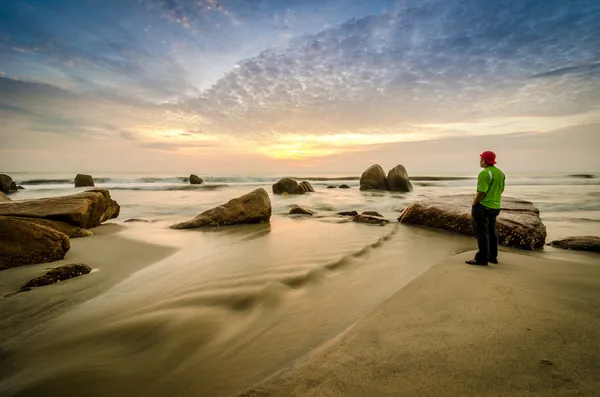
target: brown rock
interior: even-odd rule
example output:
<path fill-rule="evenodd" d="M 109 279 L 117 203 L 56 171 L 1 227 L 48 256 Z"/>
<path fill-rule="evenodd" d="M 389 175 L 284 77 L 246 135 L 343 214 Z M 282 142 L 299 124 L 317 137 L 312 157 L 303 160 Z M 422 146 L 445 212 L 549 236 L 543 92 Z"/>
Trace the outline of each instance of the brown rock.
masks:
<path fill-rule="evenodd" d="M 446 230 L 469 236 L 473 236 L 471 213 L 473 195 L 456 195 L 443 197 L 437 200 L 426 200 L 413 203 L 405 208 L 398 219 L 402 223 L 411 224 Z M 539 210 L 529 202 L 506 197 L 502 199 L 502 207 L 501 212 L 497 219 L 497 230 L 500 244 L 507 246 L 530 250 L 543 248 L 546 236 L 546 229 L 539 216 Z"/>
<path fill-rule="evenodd" d="M 407 192 L 411 192 L 413 189 L 411 182 L 409 180 L 407 172 L 403 165 L 398 165 L 392 169 L 388 172 L 387 179 L 388 189 L 392 191 Z"/>
<path fill-rule="evenodd" d="M 364 223 L 382 225 L 389 223 L 389 221 L 383 218 L 379 217 L 361 214 L 357 215 L 353 218 L 353 222 Z"/>
<path fill-rule="evenodd" d="M 56 261 L 62 259 L 70 248 L 70 243 L 69 239 L 65 234 L 50 228 L 20 219 L 0 216 L 0 270 L 23 265 Z"/>
<path fill-rule="evenodd" d="M 189 183 L 192 184 L 202 184 L 203 182 L 202 178 L 201 178 L 194 174 L 191 174 L 189 178 Z"/>
<path fill-rule="evenodd" d="M 387 181 L 385 173 L 380 165 L 377 164 L 370 167 L 361 175 L 360 182 L 360 190 L 388 190 Z"/>
<path fill-rule="evenodd" d="M 310 210 L 299 206 L 296 206 L 291 209 L 290 208 L 289 214 L 292 215 L 296 214 L 297 215 L 307 215 L 311 216 L 314 215 L 314 212 Z"/>
<path fill-rule="evenodd" d="M 343 216 L 351 216 L 353 217 L 358 215 L 358 212 L 356 211 L 341 211 L 343 212 L 339 212 L 336 214 Z"/>
<path fill-rule="evenodd" d="M 2 192 L 0 192 L 0 203 L 7 202 L 13 201 L 7 196 L 7 195 Z"/>
<path fill-rule="evenodd" d="M 573 236 L 575 237 L 570 237 L 559 240 L 552 241 L 549 245 L 557 248 L 582 251 L 587 251 L 600 253 L 600 236 Z"/>
<path fill-rule="evenodd" d="M 333 185 L 329 185 L 328 187 L 327 185 L 327 189 L 332 189 L 337 188 L 337 187 Z"/>
<path fill-rule="evenodd" d="M 12 201 L 0 205 L 0 215 L 34 218 L 41 218 L 63 222 L 86 229 L 95 227 L 107 220 L 118 217 L 120 208 L 117 202 L 111 199 L 109 191 L 104 189 L 93 189 L 78 194 L 56 197 L 22 201 Z"/>
<path fill-rule="evenodd" d="M 92 269 L 87 265 L 80 263 L 72 264 L 65 265 L 49 270 L 45 275 L 34 278 L 21 287 L 21 289 L 27 289 L 35 287 L 39 287 L 49 285 L 75 277 L 90 273 Z"/>
<path fill-rule="evenodd" d="M 92 232 L 86 229 L 63 222 L 42 218 L 13 217 L 19 219 L 48 227 L 63 233 L 67 235 L 68 237 L 73 238 L 86 237 L 94 235 Z"/>
<path fill-rule="evenodd" d="M 384 216 L 375 211 L 365 211 L 361 214 L 365 215 L 378 217 L 382 217 Z"/>
<path fill-rule="evenodd" d="M 297 181 L 291 178 L 283 178 L 272 186 L 273 194 L 305 194 L 306 192 L 298 183 Z"/>
<path fill-rule="evenodd" d="M 305 181 L 304 181 L 299 184 L 300 187 L 305 193 L 310 192 L 315 192 L 314 188 L 312 186 L 309 182 Z"/>
<path fill-rule="evenodd" d="M 264 189 L 260 188 L 238 198 L 233 199 L 226 203 L 215 208 L 206 211 L 190 221 L 180 223 L 169 226 L 173 229 L 184 229 L 204 227 L 210 227 L 241 224 L 253 224 L 257 223 L 268 222 L 271 216 L 271 203 L 267 192 Z"/>
<path fill-rule="evenodd" d="M 350 186 L 346 185 L 347 184 L 343 184 L 338 187 L 341 189 L 350 189 Z"/>
<path fill-rule="evenodd" d="M 91 175 L 81 174 L 77 174 L 74 181 L 75 187 L 94 187 L 94 181 Z"/>
<path fill-rule="evenodd" d="M 0 174 L 0 192 L 8 194 L 17 190 L 16 184 L 15 183 L 9 175 L 4 174 Z"/>

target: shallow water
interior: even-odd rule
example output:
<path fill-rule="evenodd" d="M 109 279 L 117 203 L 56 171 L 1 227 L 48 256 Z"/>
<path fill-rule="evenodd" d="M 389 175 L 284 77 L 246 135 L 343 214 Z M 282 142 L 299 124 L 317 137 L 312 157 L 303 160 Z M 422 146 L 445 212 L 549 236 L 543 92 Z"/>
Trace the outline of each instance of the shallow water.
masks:
<path fill-rule="evenodd" d="M 179 248 L 175 254 L 136 273 L 104 293 L 55 319 L 41 332 L 14 343 L 7 344 L 1 357 L 0 394 L 8 396 L 132 396 L 228 395 L 254 384 L 298 359 L 338 335 L 425 270 L 452 254 L 476 247 L 473 239 L 392 223 L 386 226 L 356 224 L 334 214 L 344 210 L 376 210 L 393 221 L 400 209 L 416 199 L 473 191 L 473 179 L 415 182 L 415 191 L 409 194 L 360 192 L 357 181 L 313 181 L 316 193 L 302 196 L 271 196 L 274 214 L 270 224 L 224 228 L 213 231 L 184 231 L 167 229 L 169 224 L 195 216 L 202 211 L 260 186 L 270 191 L 271 177 L 228 181 L 224 176 L 208 187 L 175 189 L 181 182 L 161 179 L 151 183 L 131 176 L 118 183 L 114 177 L 96 185 L 111 188 L 111 194 L 123 207 L 118 222 L 137 217 L 154 223 L 124 223 L 123 236 Z M 556 176 L 543 178 L 515 177 L 507 188 L 507 195 L 532 200 L 541 210 L 551 238 L 577 234 L 600 234 L 599 179 Z M 31 184 L 12 198 L 31 198 L 77 192 L 64 182 Z M 315 218 L 286 216 L 290 207 L 299 204 L 318 212 Z M 348 183 L 352 189 L 325 189 L 328 184 Z"/>

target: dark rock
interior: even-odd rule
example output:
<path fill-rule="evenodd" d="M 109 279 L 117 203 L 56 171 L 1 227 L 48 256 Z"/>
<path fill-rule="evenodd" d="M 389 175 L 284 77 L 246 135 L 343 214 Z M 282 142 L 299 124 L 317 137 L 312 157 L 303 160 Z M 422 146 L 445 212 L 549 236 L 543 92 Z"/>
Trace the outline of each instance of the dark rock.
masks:
<path fill-rule="evenodd" d="M 327 185 L 327 189 L 333 189 L 337 188 L 337 187 L 333 185 L 329 185 L 328 187 Z"/>
<path fill-rule="evenodd" d="M 120 211 L 120 207 L 116 201 L 112 200 L 109 191 L 104 189 L 93 189 L 84 192 L 72 195 L 23 201 L 12 201 L 0 205 L 0 215 L 33 218 L 41 218 L 63 222 L 86 229 L 92 228 L 98 226 L 103 222 L 110 219 L 118 217 Z"/>
<path fill-rule="evenodd" d="M 271 203 L 267 192 L 264 189 L 260 188 L 238 198 L 233 199 L 226 203 L 215 208 L 206 211 L 190 221 L 180 223 L 169 226 L 173 229 L 186 229 L 204 227 L 210 227 L 241 224 L 255 224 L 269 221 L 271 216 Z"/>
<path fill-rule="evenodd" d="M 191 174 L 189 178 L 189 183 L 192 184 L 202 184 L 203 182 L 202 178 L 201 178 L 194 174 Z"/>
<path fill-rule="evenodd" d="M 572 177 L 577 178 L 590 179 L 594 179 L 596 176 L 592 174 L 573 174 L 569 176 Z"/>
<path fill-rule="evenodd" d="M 360 215 L 356 215 L 352 220 L 353 222 L 364 223 L 382 225 L 389 223 L 389 221 L 383 218 L 379 217 L 361 214 Z"/>
<path fill-rule="evenodd" d="M 407 172 L 403 165 L 398 165 L 392 169 L 388 172 L 387 179 L 388 189 L 392 191 L 406 192 L 410 192 L 413 190 L 413 186 L 409 180 Z"/>
<path fill-rule="evenodd" d="M 575 236 L 574 237 L 570 237 L 559 240 L 552 241 L 549 245 L 557 248 L 573 250 L 595 252 L 600 253 L 600 236 Z"/>
<path fill-rule="evenodd" d="M 313 216 L 314 214 L 314 212 L 310 210 L 299 206 L 296 206 L 291 209 L 290 208 L 289 214 L 292 215 L 306 215 Z"/>
<path fill-rule="evenodd" d="M 336 214 L 343 216 L 351 216 L 353 217 L 358 215 L 358 212 L 356 211 L 341 211 L 343 212 L 339 212 Z"/>
<path fill-rule="evenodd" d="M 0 174 L 0 192 L 8 194 L 13 192 L 17 190 L 16 184 L 15 183 L 9 175 L 4 174 Z"/>
<path fill-rule="evenodd" d="M 75 187 L 94 187 L 94 181 L 92 176 L 91 175 L 81 174 L 77 174 L 74 180 L 74 183 Z"/>
<path fill-rule="evenodd" d="M 25 284 L 21 289 L 26 289 L 54 284 L 55 283 L 90 273 L 92 269 L 84 264 L 79 263 L 75 264 L 71 264 L 65 265 L 49 270 L 45 275 L 34 278 Z"/>
<path fill-rule="evenodd" d="M 272 186 L 273 194 L 305 194 L 306 192 L 300 185 L 297 181 L 291 178 L 283 178 Z"/>
<path fill-rule="evenodd" d="M 75 238 L 93 236 L 92 232 L 86 229 L 76 226 L 70 224 L 65 222 L 58 221 L 42 218 L 20 217 L 13 217 L 19 219 L 48 227 L 63 233 L 71 238 Z"/>
<path fill-rule="evenodd" d="M 0 192 L 0 203 L 7 202 L 13 201 L 7 196 L 7 195 L 2 192 Z"/>
<path fill-rule="evenodd" d="M 364 215 L 380 217 L 382 217 L 384 216 L 375 211 L 364 211 L 362 214 Z"/>
<path fill-rule="evenodd" d="M 469 236 L 473 236 L 471 213 L 473 195 L 456 195 L 443 197 L 436 200 L 424 200 L 413 203 L 405 208 L 398 219 L 401 223 L 417 225 L 450 231 Z M 531 202 L 505 197 L 502 201 L 502 207 L 501 212 L 497 219 L 497 230 L 500 244 L 511 247 L 532 250 L 542 248 L 545 242 L 546 234 L 546 229 L 539 216 L 539 211 Z"/>
<path fill-rule="evenodd" d="M 299 185 L 302 190 L 306 193 L 311 192 L 315 192 L 314 188 L 312 186 L 309 182 L 305 181 L 304 181 L 299 184 Z"/>
<path fill-rule="evenodd" d="M 346 185 L 347 184 L 343 184 L 338 187 L 341 189 L 350 189 L 350 186 Z"/>
<path fill-rule="evenodd" d="M 360 190 L 388 190 L 387 179 L 385 173 L 380 165 L 377 164 L 370 167 L 361 175 L 360 182 Z"/>
<path fill-rule="evenodd" d="M 23 186 L 19 185 L 17 187 L 18 190 L 25 190 L 25 188 Z"/>
<path fill-rule="evenodd" d="M 131 218 L 133 219 L 128 219 L 123 222 L 127 223 L 151 223 L 152 221 L 141 219 L 135 218 Z"/>
<path fill-rule="evenodd" d="M 50 262 L 62 259 L 70 248 L 70 243 L 69 238 L 65 234 L 45 226 L 15 218 L 0 216 L 0 270 L 23 265 Z"/>

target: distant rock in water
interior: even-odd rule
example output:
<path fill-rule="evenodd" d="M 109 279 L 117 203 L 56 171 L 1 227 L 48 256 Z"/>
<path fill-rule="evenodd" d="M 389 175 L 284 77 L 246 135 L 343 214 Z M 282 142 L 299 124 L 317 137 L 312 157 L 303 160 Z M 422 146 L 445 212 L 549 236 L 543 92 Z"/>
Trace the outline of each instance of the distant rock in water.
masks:
<path fill-rule="evenodd" d="M 0 192 L 0 203 L 4 202 L 8 202 L 12 201 L 7 195 L 2 192 Z"/>
<path fill-rule="evenodd" d="M 283 178 L 274 184 L 272 188 L 274 194 L 304 194 L 308 192 L 314 192 L 314 190 L 309 182 L 304 181 L 304 182 L 299 183 L 295 180 L 291 178 Z"/>
<path fill-rule="evenodd" d="M 343 212 L 339 212 L 336 214 L 343 216 L 351 216 L 353 217 L 358 215 L 358 212 L 356 211 L 341 211 Z"/>
<path fill-rule="evenodd" d="M 7 194 L 9 194 L 17 191 L 17 186 L 16 184 L 9 175 L 5 174 L 0 174 L 0 192 Z"/>
<path fill-rule="evenodd" d="M 363 173 L 360 178 L 360 190 L 388 190 L 387 180 L 385 173 L 380 165 L 376 164 L 371 166 L 365 171 Z"/>
<path fill-rule="evenodd" d="M 264 189 L 260 188 L 245 195 L 231 200 L 224 204 L 204 212 L 192 220 L 172 225 L 171 229 L 186 229 L 204 227 L 211 227 L 242 224 L 254 224 L 258 223 L 269 222 L 272 211 L 271 204 L 268 193 Z"/>
<path fill-rule="evenodd" d="M 406 192 L 410 192 L 413 190 L 413 186 L 409 180 L 408 173 L 403 165 L 398 165 L 389 171 L 387 177 L 387 181 L 388 189 L 392 191 Z"/>
<path fill-rule="evenodd" d="M 62 281 L 90 273 L 92 269 L 87 265 L 80 263 L 72 264 L 65 265 L 49 270 L 45 275 L 34 278 L 25 284 L 21 289 L 26 289 L 50 285 Z"/>
<path fill-rule="evenodd" d="M 592 179 L 596 178 L 596 176 L 592 174 L 571 174 L 570 177 L 577 178 L 588 179 Z"/>
<path fill-rule="evenodd" d="M 81 174 L 77 174 L 74 180 L 74 183 L 75 187 L 94 187 L 94 181 L 92 176 L 91 175 Z"/>
<path fill-rule="evenodd" d="M 62 259 L 70 248 L 70 242 L 68 236 L 51 228 L 21 219 L 2 216 L 0 216 L 0 263 L 0 270 L 24 265 L 40 263 L 50 262 Z"/>
<path fill-rule="evenodd" d="M 364 215 L 380 217 L 382 217 L 384 216 L 375 211 L 365 211 L 361 214 Z"/>
<path fill-rule="evenodd" d="M 330 185 L 326 187 L 328 188 L 326 189 L 333 189 L 337 188 L 337 186 L 331 185 Z"/>
<path fill-rule="evenodd" d="M 151 223 L 152 221 L 141 219 L 136 218 L 132 218 L 124 221 L 126 223 Z"/>
<path fill-rule="evenodd" d="M 600 236 L 573 236 L 575 237 L 570 237 L 559 240 L 552 241 L 549 245 L 558 248 L 571 250 L 584 251 L 595 252 L 600 253 Z"/>
<path fill-rule="evenodd" d="M 315 192 L 314 188 L 312 186 L 309 182 L 305 181 L 304 181 L 299 184 L 299 185 L 302 190 L 306 193 L 311 192 Z"/>
<path fill-rule="evenodd" d="M 346 185 L 347 184 L 343 184 L 338 187 L 341 189 L 350 189 L 350 186 Z"/>
<path fill-rule="evenodd" d="M 191 174 L 189 178 L 189 183 L 192 184 L 201 184 L 203 183 L 203 179 L 194 174 Z"/>
<path fill-rule="evenodd" d="M 18 190 L 25 190 L 25 188 L 23 186 L 19 185 L 17 187 Z"/>
<path fill-rule="evenodd" d="M 403 210 L 398 219 L 401 223 L 417 225 L 450 231 L 469 236 L 473 236 L 471 213 L 473 195 L 455 195 L 435 199 L 419 201 L 411 204 Z M 543 248 L 546 236 L 546 229 L 539 216 L 539 211 L 531 202 L 519 200 L 513 198 L 503 197 L 501 212 L 497 219 L 497 226 L 499 241 L 501 245 L 529 250 L 533 250 Z"/>
<path fill-rule="evenodd" d="M 299 206 L 296 206 L 291 209 L 290 208 L 289 214 L 292 215 L 306 215 L 313 216 L 314 214 L 314 212 L 310 210 Z"/>
<path fill-rule="evenodd" d="M 352 220 L 353 222 L 364 223 L 382 225 L 389 223 L 389 221 L 381 217 L 362 214 L 358 215 L 356 215 Z"/>

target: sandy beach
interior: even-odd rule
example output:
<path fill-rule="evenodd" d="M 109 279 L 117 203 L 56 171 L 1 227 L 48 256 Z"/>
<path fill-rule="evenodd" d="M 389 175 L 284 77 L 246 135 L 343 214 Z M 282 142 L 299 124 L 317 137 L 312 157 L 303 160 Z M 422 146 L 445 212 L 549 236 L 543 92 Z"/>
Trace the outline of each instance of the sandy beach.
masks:
<path fill-rule="evenodd" d="M 596 396 L 600 387 L 600 271 L 598 256 L 576 254 L 565 260 L 546 259 L 541 254 L 503 253 L 500 264 L 485 268 L 465 266 L 463 261 L 473 256 L 470 252 L 457 255 L 436 265 L 360 321 L 348 332 L 304 361 L 246 392 L 242 396 L 466 396 L 518 396 L 525 395 L 548 396 Z"/>

